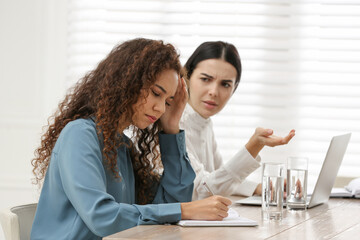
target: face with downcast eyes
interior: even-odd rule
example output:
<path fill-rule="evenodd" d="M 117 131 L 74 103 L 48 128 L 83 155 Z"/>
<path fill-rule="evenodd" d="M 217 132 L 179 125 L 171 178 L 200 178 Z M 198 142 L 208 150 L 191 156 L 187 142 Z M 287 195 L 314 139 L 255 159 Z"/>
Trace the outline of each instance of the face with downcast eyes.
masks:
<path fill-rule="evenodd" d="M 143 89 L 142 94 L 144 98 L 140 97 L 137 103 L 133 105 L 134 114 L 132 118 L 132 124 L 141 129 L 144 129 L 159 119 L 163 115 L 166 110 L 166 108 L 170 106 L 174 98 L 176 91 L 178 83 L 178 75 L 176 71 L 171 69 L 172 70 L 165 70 L 159 74 L 155 83 L 148 89 Z"/>
<path fill-rule="evenodd" d="M 198 113 L 204 118 L 209 118 L 222 110 L 230 98 L 235 88 L 235 84 L 237 72 L 234 66 L 227 62 L 221 59 L 208 59 L 198 63 L 191 76 L 189 82 L 189 103 L 197 113 Z"/>

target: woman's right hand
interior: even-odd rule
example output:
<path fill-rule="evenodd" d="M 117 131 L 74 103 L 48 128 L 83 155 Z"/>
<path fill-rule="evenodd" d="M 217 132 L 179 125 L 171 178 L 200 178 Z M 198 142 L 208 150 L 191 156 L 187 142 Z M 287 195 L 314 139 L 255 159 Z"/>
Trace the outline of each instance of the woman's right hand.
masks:
<path fill-rule="evenodd" d="M 257 156 L 264 146 L 268 146 L 273 147 L 287 144 L 295 135 L 295 130 L 291 130 L 287 136 L 283 137 L 281 137 L 273 135 L 273 130 L 271 129 L 266 129 L 258 127 L 253 135 L 245 146 L 248 151 L 254 158 Z"/>
<path fill-rule="evenodd" d="M 228 216 L 229 205 L 232 203 L 230 199 L 221 196 L 215 195 L 202 200 L 193 201 L 191 202 L 181 203 L 181 219 L 200 220 L 221 220 Z"/>

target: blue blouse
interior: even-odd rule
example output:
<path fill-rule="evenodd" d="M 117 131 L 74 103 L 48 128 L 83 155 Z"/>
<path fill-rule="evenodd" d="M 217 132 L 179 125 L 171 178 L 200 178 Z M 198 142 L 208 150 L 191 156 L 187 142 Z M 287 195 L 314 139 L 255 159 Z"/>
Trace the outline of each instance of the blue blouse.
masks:
<path fill-rule="evenodd" d="M 181 219 L 181 211 L 180 202 L 191 202 L 195 174 L 187 157 L 185 146 L 185 135 L 184 130 L 177 134 L 159 134 L 161 158 L 164 168 L 159 185 L 156 190 L 152 204 L 142 205 L 136 205 L 135 181 L 130 154 L 130 150 L 124 146 L 119 146 L 117 160 L 121 180 L 114 178 L 112 173 L 103 165 L 102 144 L 97 136 L 95 122 L 90 119 L 78 119 L 67 124 L 61 133 L 52 152 L 51 159 L 44 182 L 31 232 L 31 239 L 77 239 L 97 239 L 142 224 L 159 224 L 176 222 Z"/>

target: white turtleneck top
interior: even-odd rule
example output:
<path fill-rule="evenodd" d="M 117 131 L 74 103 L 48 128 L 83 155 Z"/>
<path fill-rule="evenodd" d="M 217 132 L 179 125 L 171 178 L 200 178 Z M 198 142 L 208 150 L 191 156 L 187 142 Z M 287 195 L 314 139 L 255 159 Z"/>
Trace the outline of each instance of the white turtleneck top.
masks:
<path fill-rule="evenodd" d="M 188 155 L 190 159 L 192 167 L 196 173 L 196 177 L 194 181 L 194 187 L 192 199 L 195 200 L 206 198 L 210 195 L 202 185 L 204 181 L 214 194 L 227 196 L 232 195 L 240 195 L 251 196 L 253 193 L 258 183 L 244 179 L 260 166 L 260 155 L 254 159 L 244 146 L 236 153 L 236 155 L 224 163 L 221 156 L 215 139 L 212 122 L 210 118 L 206 119 L 200 115 L 187 103 L 180 122 L 180 128 L 185 130 L 186 146 Z"/>

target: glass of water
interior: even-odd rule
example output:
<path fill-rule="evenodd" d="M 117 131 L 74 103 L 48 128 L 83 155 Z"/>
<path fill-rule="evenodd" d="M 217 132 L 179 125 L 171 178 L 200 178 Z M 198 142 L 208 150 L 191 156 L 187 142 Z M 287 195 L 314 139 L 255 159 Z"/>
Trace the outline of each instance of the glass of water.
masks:
<path fill-rule="evenodd" d="M 307 198 L 307 190 L 308 168 L 308 158 L 304 157 L 289 157 L 287 160 L 287 172 L 286 195 L 286 202 L 288 210 L 306 210 Z"/>
<path fill-rule="evenodd" d="M 284 185 L 285 165 L 282 163 L 271 163 L 267 162 L 263 163 L 262 174 L 262 212 L 263 220 L 273 220 L 275 221 L 282 220 L 283 203 L 284 195 Z"/>

